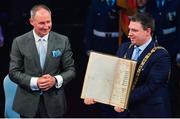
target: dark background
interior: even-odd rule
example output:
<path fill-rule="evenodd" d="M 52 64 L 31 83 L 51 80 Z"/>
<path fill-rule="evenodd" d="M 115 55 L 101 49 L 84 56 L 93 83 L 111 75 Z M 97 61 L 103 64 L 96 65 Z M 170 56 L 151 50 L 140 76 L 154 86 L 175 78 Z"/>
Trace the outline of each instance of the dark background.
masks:
<path fill-rule="evenodd" d="M 4 77 L 8 74 L 9 62 L 9 55 L 11 47 L 12 42 L 15 37 L 25 33 L 26 32 L 31 30 L 32 28 L 29 23 L 29 19 L 30 15 L 29 11 L 33 5 L 41 3 L 46 4 L 50 8 L 52 12 L 53 26 L 53 31 L 63 34 L 68 36 L 74 53 L 74 57 L 77 71 L 76 79 L 72 80 L 65 88 L 68 104 L 68 110 L 65 117 L 88 117 L 92 116 L 87 110 L 89 109 L 85 106 L 80 98 L 81 91 L 84 78 L 85 71 L 87 62 L 87 58 L 84 52 L 83 47 L 84 24 L 85 22 L 87 11 L 90 0 L 0 0 L 0 22 L 3 29 L 4 39 L 5 37 L 5 42 L 4 47 L 0 48 L 0 56 L 1 54 L 0 61 L 0 117 L 4 117 L 4 103 L 5 101 L 3 87 L 3 81 Z"/>
<path fill-rule="evenodd" d="M 65 117 L 97 117 L 96 113 L 93 109 L 95 108 L 91 106 L 85 106 L 82 99 L 80 99 L 80 96 L 82 88 L 85 73 L 87 62 L 87 56 L 85 55 L 84 48 L 83 40 L 85 23 L 88 7 L 90 3 L 90 0 L 0 0 L 0 24 L 1 24 L 5 40 L 4 47 L 0 48 L 0 118 L 4 118 L 4 106 L 5 100 L 3 86 L 3 81 L 4 77 L 8 74 L 9 62 L 9 55 L 11 47 L 12 42 L 14 38 L 27 32 L 33 29 L 29 23 L 30 11 L 33 5 L 42 3 L 46 5 L 50 8 L 52 12 L 53 28 L 52 30 L 61 34 L 68 36 L 69 38 L 74 55 L 75 63 L 77 71 L 77 75 L 75 79 L 70 82 L 65 88 L 68 107 L 67 114 L 66 112 Z M 180 117 L 180 102 L 179 87 L 175 94 L 173 93 L 171 97 L 175 99 L 171 102 L 173 102 L 175 106 L 174 107 L 175 117 Z M 177 79 L 179 76 L 179 68 L 177 72 Z"/>

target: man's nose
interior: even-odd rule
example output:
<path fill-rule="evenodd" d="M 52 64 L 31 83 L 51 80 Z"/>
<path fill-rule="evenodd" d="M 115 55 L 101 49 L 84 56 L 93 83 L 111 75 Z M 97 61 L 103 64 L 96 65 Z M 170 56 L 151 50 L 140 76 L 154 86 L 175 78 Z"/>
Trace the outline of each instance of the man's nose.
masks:
<path fill-rule="evenodd" d="M 132 32 L 130 31 L 129 30 L 128 37 L 128 39 L 131 35 L 132 37 Z"/>

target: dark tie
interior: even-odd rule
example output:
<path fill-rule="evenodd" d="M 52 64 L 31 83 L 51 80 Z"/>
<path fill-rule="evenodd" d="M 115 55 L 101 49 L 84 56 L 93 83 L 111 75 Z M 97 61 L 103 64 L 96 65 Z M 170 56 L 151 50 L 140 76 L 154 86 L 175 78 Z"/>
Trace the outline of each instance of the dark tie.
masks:
<path fill-rule="evenodd" d="M 46 54 L 46 50 L 44 45 L 43 42 L 46 42 L 42 39 L 40 39 L 39 42 L 39 47 L 38 48 L 40 60 L 41 68 L 43 69 L 45 61 Z"/>
<path fill-rule="evenodd" d="M 140 54 L 141 49 L 139 47 L 135 47 L 135 49 L 134 47 L 135 53 L 132 58 L 133 60 L 137 60 Z"/>
<path fill-rule="evenodd" d="M 163 0 L 157 0 L 157 5 L 159 9 L 162 9 L 165 1 Z"/>
<path fill-rule="evenodd" d="M 113 5 L 113 0 L 107 0 L 108 5 L 111 6 Z"/>

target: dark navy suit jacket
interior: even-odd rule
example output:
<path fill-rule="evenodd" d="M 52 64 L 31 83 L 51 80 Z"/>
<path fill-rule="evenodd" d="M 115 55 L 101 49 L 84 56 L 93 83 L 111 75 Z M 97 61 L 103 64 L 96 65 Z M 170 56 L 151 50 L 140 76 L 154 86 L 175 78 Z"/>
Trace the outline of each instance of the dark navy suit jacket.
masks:
<path fill-rule="evenodd" d="M 170 106 L 168 94 L 168 84 L 167 86 L 168 77 L 169 71 L 170 73 L 171 65 L 170 58 L 166 50 L 162 49 L 160 49 L 153 53 L 143 67 L 134 90 L 131 92 L 129 100 L 129 107 L 128 109 L 130 118 L 131 117 L 169 117 L 170 115 Z M 128 59 L 131 59 L 134 47 L 129 48 L 130 43 L 124 43 L 119 49 L 117 53 L 117 56 L 122 57 L 126 54 Z M 152 41 L 145 49 L 142 53 L 138 59 L 137 67 L 138 67 L 140 63 L 146 55 L 155 45 L 154 41 Z"/>

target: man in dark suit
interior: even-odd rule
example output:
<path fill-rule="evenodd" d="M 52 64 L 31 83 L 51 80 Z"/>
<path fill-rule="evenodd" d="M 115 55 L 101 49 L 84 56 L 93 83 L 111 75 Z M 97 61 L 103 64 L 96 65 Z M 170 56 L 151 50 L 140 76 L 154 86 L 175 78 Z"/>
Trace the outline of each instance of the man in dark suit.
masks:
<path fill-rule="evenodd" d="M 170 106 L 168 92 L 168 85 L 167 85 L 169 73 L 170 73 L 171 65 L 170 57 L 167 51 L 162 47 L 156 45 L 152 39 L 152 35 L 154 30 L 154 20 L 150 16 L 145 13 L 138 13 L 130 19 L 129 30 L 129 37 L 132 43 L 125 43 L 121 45 L 117 53 L 117 56 L 128 59 L 137 60 L 137 66 L 136 71 L 132 85 L 132 90 L 130 94 L 129 101 L 129 105 L 127 111 L 120 107 L 114 107 L 114 111 L 122 113 L 117 114 L 116 117 L 121 117 L 125 115 L 128 117 L 170 117 L 171 112 L 170 110 Z M 84 104 L 90 105 L 95 103 L 94 99 L 89 98 L 84 100 Z"/>
<path fill-rule="evenodd" d="M 148 15 L 144 13 L 138 13 L 130 19 L 129 30 L 129 34 L 128 34 L 131 41 L 131 43 L 126 43 L 122 45 L 119 49 L 117 53 L 117 56 L 124 58 L 137 60 L 137 66 L 136 71 L 133 82 L 132 89 L 129 99 L 129 106 L 127 111 L 128 111 L 130 117 L 170 117 L 171 112 L 170 110 L 170 106 L 168 92 L 168 85 L 167 85 L 169 73 L 170 73 L 171 65 L 170 57 L 168 53 L 163 47 L 157 46 L 154 41 L 153 42 L 152 36 L 154 29 L 154 21 L 151 16 Z M 115 107 L 116 112 L 122 112 L 125 110 L 119 107 Z M 138 53 L 136 53 L 136 49 L 140 49 Z"/>
<path fill-rule="evenodd" d="M 69 81 L 75 77 L 75 72 L 73 56 L 69 41 L 67 37 L 51 31 L 52 24 L 51 15 L 51 11 L 47 6 L 43 5 L 35 5 L 31 10 L 31 15 L 30 22 L 33 27 L 33 30 L 18 37 L 14 39 L 10 55 L 10 65 L 9 76 L 13 82 L 17 83 L 18 87 L 16 93 L 13 105 L 13 109 L 17 112 L 20 113 L 21 117 L 62 117 L 66 110 L 66 103 L 64 91 L 64 87 Z"/>

